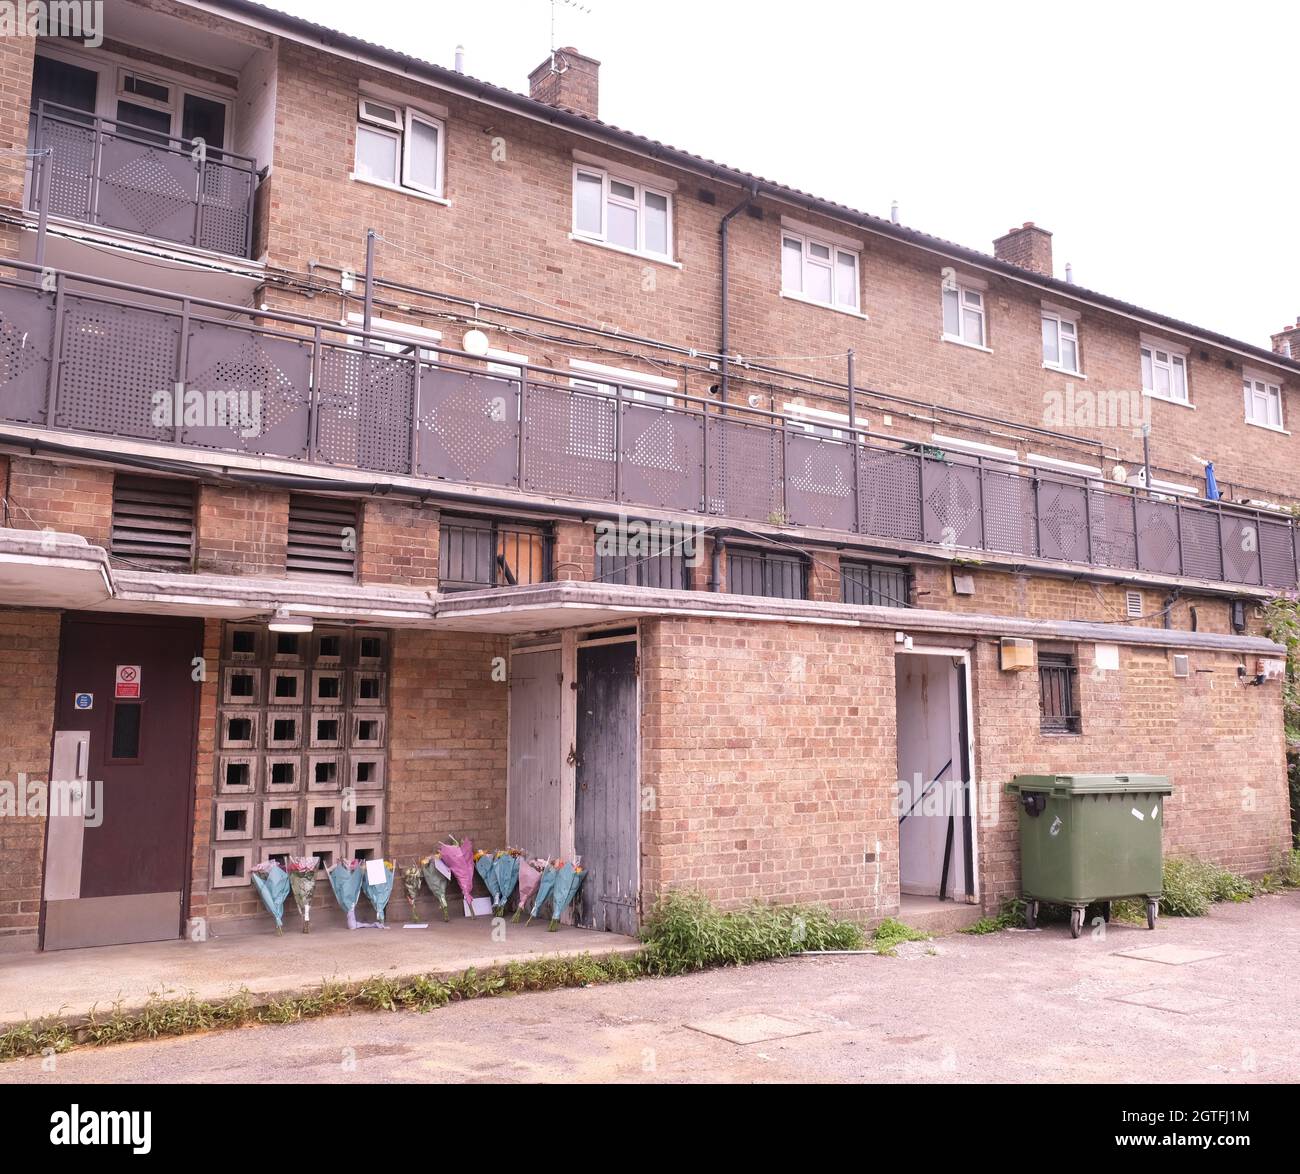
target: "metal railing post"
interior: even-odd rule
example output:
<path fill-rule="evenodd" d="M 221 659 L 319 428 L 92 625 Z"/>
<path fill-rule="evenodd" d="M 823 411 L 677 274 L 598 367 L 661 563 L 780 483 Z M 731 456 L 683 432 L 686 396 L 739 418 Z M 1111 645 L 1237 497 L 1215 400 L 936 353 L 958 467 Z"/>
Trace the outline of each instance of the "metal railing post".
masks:
<path fill-rule="evenodd" d="M 1096 566 L 1093 547 L 1091 504 L 1091 490 L 1085 480 L 1083 492 L 1087 565 Z"/>
<path fill-rule="evenodd" d="M 918 492 L 919 496 L 918 511 L 920 534 L 920 540 L 923 544 L 928 541 L 925 511 L 925 466 L 926 458 L 924 450 L 924 443 L 923 441 L 917 455 L 918 465 Z"/>
<path fill-rule="evenodd" d="M 191 324 L 191 301 L 185 296 L 182 300 L 181 324 L 177 350 L 176 378 L 171 390 L 174 414 L 172 422 L 172 443 L 179 443 L 181 439 L 181 428 L 184 415 L 184 407 L 189 347 L 189 336 Z"/>
<path fill-rule="evenodd" d="M 307 437 L 308 461 L 314 464 L 317 458 L 319 419 L 320 389 L 322 373 L 322 327 L 317 325 L 314 331 L 312 345 L 310 384 L 308 391 L 308 408 Z"/>
<path fill-rule="evenodd" d="M 780 483 L 781 489 L 780 516 L 784 525 L 791 524 L 788 502 L 788 445 L 789 441 L 787 417 L 783 414 L 780 420 Z"/>
<path fill-rule="evenodd" d="M 526 460 L 527 401 L 529 385 L 528 366 L 524 365 L 519 368 L 520 379 L 519 384 L 517 454 L 516 487 L 521 491 L 525 489 Z"/>
<path fill-rule="evenodd" d="M 622 426 L 623 404 L 622 385 L 615 381 L 614 386 L 615 397 L 614 406 L 613 446 L 614 450 L 614 503 L 622 503 Z"/>
<path fill-rule="evenodd" d="M 985 503 L 985 471 L 984 460 L 982 456 L 977 456 L 978 505 L 980 529 L 980 549 L 988 551 L 987 528 L 987 519 Z"/>
<path fill-rule="evenodd" d="M 205 209 L 204 204 L 205 175 L 207 163 L 206 145 L 200 155 L 199 159 L 195 160 L 197 186 L 194 237 L 193 243 L 195 247 L 200 248 L 204 247 L 203 242 L 204 216 Z"/>
<path fill-rule="evenodd" d="M 703 482 L 701 487 L 700 510 L 702 514 L 707 515 L 711 513 L 710 491 L 711 483 L 711 475 L 710 416 L 709 405 L 706 401 L 702 406 L 702 438 L 701 442 L 702 450 L 702 474 Z"/>
<path fill-rule="evenodd" d="M 847 354 L 847 367 L 849 434 L 852 456 L 852 492 L 853 518 L 852 531 L 861 533 L 860 442 L 856 429 L 855 386 L 855 350 L 850 348 Z"/>
<path fill-rule="evenodd" d="M 1184 541 L 1182 519 L 1182 509 L 1180 501 L 1175 497 L 1175 508 L 1176 530 L 1178 561 L 1178 572 L 1181 578 L 1184 574 L 1185 558 L 1183 545 Z"/>
<path fill-rule="evenodd" d="M 422 373 L 423 364 L 420 347 L 416 346 L 414 352 L 414 373 L 410 425 L 409 468 L 411 477 L 418 475 L 420 452 Z"/>
<path fill-rule="evenodd" d="M 58 395 L 62 364 L 62 347 L 63 325 L 66 314 L 65 297 L 65 276 L 61 272 L 55 275 L 54 302 L 54 317 L 50 358 L 47 378 L 46 426 L 52 429 L 57 428 Z"/>
<path fill-rule="evenodd" d="M 90 189 L 88 195 L 89 204 L 87 217 L 88 223 L 99 224 L 98 212 L 101 178 L 103 147 L 103 138 L 107 132 L 103 129 L 102 120 L 95 116 L 92 133 L 92 158 L 90 172 Z"/>

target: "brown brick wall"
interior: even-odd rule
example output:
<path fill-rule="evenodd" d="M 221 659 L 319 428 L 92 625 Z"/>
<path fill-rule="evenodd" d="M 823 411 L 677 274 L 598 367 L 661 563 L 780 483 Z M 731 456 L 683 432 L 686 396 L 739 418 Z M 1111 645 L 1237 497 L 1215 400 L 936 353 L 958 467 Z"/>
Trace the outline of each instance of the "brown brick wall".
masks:
<path fill-rule="evenodd" d="M 285 574 L 289 494 L 280 490 L 242 487 L 202 485 L 199 493 L 197 570 L 205 573 L 258 576 L 281 576 Z"/>
<path fill-rule="evenodd" d="M 561 315 L 709 351 L 719 345 L 717 226 L 739 192 L 496 110 L 484 110 L 456 96 L 286 43 L 280 55 L 276 189 L 268 240 L 272 262 L 297 270 L 313 258 L 360 270 L 364 225 L 381 231 L 380 274 L 433 290 L 527 308 L 537 298 Z M 1040 292 L 986 273 L 990 354 L 941 341 L 940 257 L 803 212 L 796 217 L 862 241 L 862 319 L 780 298 L 780 206 L 762 199 L 763 219 L 740 216 L 731 222 L 732 349 L 746 355 L 840 355 L 855 349 L 859 385 L 937 405 L 984 412 L 1009 434 L 1024 426 L 1046 426 L 1093 439 L 1135 469 L 1142 453 L 1137 418 L 1090 419 L 1087 401 L 1140 388 L 1139 325 L 1057 294 L 1048 297 L 1080 311 L 1084 380 L 1074 379 L 1074 400 L 1065 404 L 1067 377 L 1041 366 Z M 1241 359 L 1219 348 L 1190 344 L 1190 389 L 1197 411 L 1153 400 L 1152 460 L 1192 482 L 1200 476 L 1189 452 L 1214 458 L 1222 482 L 1269 486 L 1273 493 L 1300 496 L 1300 439 L 1250 427 L 1242 419 Z M 572 151 L 577 147 L 676 181 L 673 229 L 678 269 L 570 240 Z M 351 180 L 356 97 L 362 77 L 447 109 L 446 206 Z M 910 439 L 935 427 L 867 394 L 862 407 L 874 429 Z M 575 352 L 562 344 L 519 336 L 497 336 L 497 344 L 528 352 L 533 362 L 564 367 Z M 783 364 L 843 384 L 844 359 L 791 359 Z M 612 342 L 605 361 L 648 370 L 631 348 Z M 688 389 L 702 394 L 718 377 L 706 371 L 691 377 Z M 1023 435 L 1018 447 L 1052 454 L 1051 442 Z M 735 398 L 767 389 L 736 374 Z M 778 402 L 794 396 L 776 379 Z M 809 403 L 821 402 L 811 385 L 804 387 Z M 1055 455 L 1087 457 L 1074 446 Z M 958 264 L 958 276 L 981 276 Z"/>
<path fill-rule="evenodd" d="M 436 588 L 438 575 L 439 512 L 436 507 L 402 499 L 369 498 L 365 501 L 361 527 L 359 577 L 361 584 L 374 585 L 384 584 Z"/>
<path fill-rule="evenodd" d="M 898 907 L 897 836 L 892 794 L 895 760 L 891 636 L 887 633 L 781 624 L 754 624 L 696 619 L 647 622 L 642 646 L 643 778 L 655 805 L 643 814 L 643 897 L 648 906 L 666 888 L 699 888 L 724 905 L 738 907 L 753 899 L 823 902 L 844 913 L 867 918 L 881 917 Z M 863 861 L 880 844 L 877 862 Z"/>
<path fill-rule="evenodd" d="M 0 782 L 17 787 L 21 776 L 44 783 L 49 782 L 60 624 L 60 614 L 52 611 L 0 609 L 0 672 L 7 684 L 0 694 Z M 7 939 L 22 936 L 34 944 L 42 886 L 45 818 L 7 812 L 0 816 L 0 865 L 5 879 L 0 888 L 0 950 Z"/>
<path fill-rule="evenodd" d="M 697 619 L 648 621 L 643 640 L 643 779 L 655 804 L 643 817 L 644 897 L 648 903 L 667 887 L 699 888 L 727 906 L 754 899 L 823 901 L 846 914 L 869 919 L 897 911 L 897 822 L 891 804 L 897 774 L 892 636 L 887 632 Z M 1278 685 L 1247 686 L 1237 678 L 1238 656 L 1194 653 L 1191 678 L 1174 679 L 1169 654 L 1162 650 L 1122 647 L 1119 672 L 1093 674 L 1090 645 L 1077 646 L 1082 732 L 1079 736 L 1040 734 L 1037 674 L 1001 672 L 996 641 L 980 640 L 973 655 L 980 887 L 986 909 L 1018 890 L 1017 814 L 1002 792 L 1014 774 L 1077 771 L 1158 773 L 1170 776 L 1176 791 L 1168 806 L 1166 853 L 1199 856 L 1256 876 L 1273 865 L 1288 843 L 1289 831 Z M 881 843 L 880 874 L 862 858 Z"/>
<path fill-rule="evenodd" d="M 1159 649 L 1121 647 L 1119 672 L 1090 672 L 1091 645 L 1079 646 L 1081 736 L 1041 734 L 1038 729 L 1038 686 L 1035 672 L 1001 673 L 996 643 L 980 641 L 975 654 L 976 759 L 981 807 L 980 852 L 985 907 L 1018 891 L 1018 815 L 1013 800 L 1002 792 L 1015 773 L 1144 771 L 1169 776 L 1175 789 L 1166 806 L 1165 853 L 1205 858 L 1254 876 L 1272 867 L 1290 843 L 1283 735 L 1277 683 L 1254 688 L 1237 679 L 1238 656 L 1194 653 L 1191 678 L 1174 679 L 1169 654 Z"/>
<path fill-rule="evenodd" d="M 109 469 L 75 465 L 15 456 L 10 458 L 6 495 L 9 505 L 10 525 L 19 529 L 46 529 L 80 535 L 93 544 L 108 547 L 111 532 L 113 471 Z"/>

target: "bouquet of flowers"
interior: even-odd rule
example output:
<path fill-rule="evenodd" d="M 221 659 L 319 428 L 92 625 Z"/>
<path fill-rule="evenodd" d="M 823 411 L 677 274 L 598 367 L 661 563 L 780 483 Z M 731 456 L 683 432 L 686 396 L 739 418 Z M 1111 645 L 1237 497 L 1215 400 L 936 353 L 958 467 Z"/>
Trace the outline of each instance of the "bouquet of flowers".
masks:
<path fill-rule="evenodd" d="M 530 923 L 539 913 L 546 900 L 551 897 L 560 870 L 564 864 L 563 860 L 558 859 L 545 862 L 526 925 Z"/>
<path fill-rule="evenodd" d="M 557 872 L 551 895 L 552 915 L 548 930 L 557 931 L 560 919 L 565 909 L 577 894 L 585 875 L 585 870 L 575 862 L 566 862 L 561 865 Z"/>
<path fill-rule="evenodd" d="M 519 877 L 521 850 L 508 848 L 497 853 L 494 861 L 493 870 L 497 899 L 494 903 L 494 911 L 497 917 L 504 915 L 506 905 L 515 890 Z"/>
<path fill-rule="evenodd" d="M 537 858 L 529 859 L 520 857 L 517 876 L 518 892 L 518 899 L 516 911 L 512 920 L 518 922 L 530 900 L 536 892 L 543 874 L 547 866 L 547 860 Z"/>
<path fill-rule="evenodd" d="M 419 922 L 417 899 L 422 883 L 422 870 L 419 864 L 403 867 L 402 874 L 403 882 L 407 899 L 410 906 L 412 922 Z"/>
<path fill-rule="evenodd" d="M 498 889 L 495 866 L 496 862 L 496 855 L 480 850 L 474 853 L 475 868 L 478 874 L 483 880 L 490 894 L 494 911 L 502 903 Z"/>
<path fill-rule="evenodd" d="M 303 933 L 310 933 L 311 903 L 316 884 L 316 876 L 320 862 L 318 857 L 289 857 L 287 863 L 288 878 L 295 903 L 303 919 Z"/>
<path fill-rule="evenodd" d="M 441 908 L 444 921 L 449 921 L 447 898 L 447 884 L 448 878 L 441 873 L 436 866 L 435 861 L 440 859 L 441 853 L 436 853 L 432 856 L 424 858 L 419 862 L 425 881 Z"/>
<path fill-rule="evenodd" d="M 372 883 L 363 861 L 363 873 L 362 890 L 374 908 L 376 917 L 373 927 L 385 927 L 384 922 L 385 909 L 390 897 L 395 876 L 395 866 L 393 861 L 384 860 L 385 880 L 382 884 Z"/>
<path fill-rule="evenodd" d="M 283 917 L 285 901 L 290 891 L 290 882 L 287 872 L 275 861 L 269 860 L 258 864 L 252 869 L 251 876 L 264 904 L 275 920 L 277 935 L 283 935 Z"/>
<path fill-rule="evenodd" d="M 474 851 L 472 841 L 468 838 L 462 841 L 452 836 L 449 843 L 439 845 L 439 854 L 454 876 L 460 888 L 467 909 L 471 917 L 475 916 L 472 904 L 472 890 L 475 871 Z"/>
<path fill-rule="evenodd" d="M 364 874 L 361 861 L 354 859 L 339 862 L 329 871 L 329 880 L 338 904 L 345 912 L 349 930 L 358 928 L 355 911 L 360 896 Z"/>

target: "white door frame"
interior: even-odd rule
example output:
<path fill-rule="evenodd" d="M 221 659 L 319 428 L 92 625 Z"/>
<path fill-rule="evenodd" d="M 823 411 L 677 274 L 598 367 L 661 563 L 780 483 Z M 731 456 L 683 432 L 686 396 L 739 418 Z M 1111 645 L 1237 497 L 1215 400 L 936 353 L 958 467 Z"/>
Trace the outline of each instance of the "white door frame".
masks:
<path fill-rule="evenodd" d="M 914 646 L 910 649 L 896 648 L 895 657 L 913 655 L 942 656 L 958 662 L 957 668 L 965 674 L 964 722 L 966 729 L 967 784 L 965 800 L 967 804 L 971 834 L 970 851 L 972 874 L 972 892 L 966 895 L 966 903 L 978 904 L 980 900 L 980 866 L 978 837 L 979 813 L 977 806 L 978 792 L 975 763 L 975 731 L 973 707 L 973 687 L 971 649 L 940 646 Z M 896 696 L 896 722 L 897 718 L 897 700 Z"/>

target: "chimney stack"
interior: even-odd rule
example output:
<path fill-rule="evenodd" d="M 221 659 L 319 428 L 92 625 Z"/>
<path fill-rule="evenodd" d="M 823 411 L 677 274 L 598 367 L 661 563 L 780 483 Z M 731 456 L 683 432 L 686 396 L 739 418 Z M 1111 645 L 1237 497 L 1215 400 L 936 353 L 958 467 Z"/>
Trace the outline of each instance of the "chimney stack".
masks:
<path fill-rule="evenodd" d="M 598 118 L 598 81 L 599 61 L 586 56 L 570 46 L 557 50 L 529 74 L 530 97 L 537 101 L 592 118 Z"/>
<path fill-rule="evenodd" d="M 1300 316 L 1295 324 L 1285 327 L 1280 331 L 1272 336 L 1272 348 L 1274 352 L 1289 358 L 1300 361 Z"/>
<path fill-rule="evenodd" d="M 994 254 L 1000 260 L 1048 277 L 1053 277 L 1052 250 L 1052 235 L 1049 231 L 1039 228 L 1032 222 L 1026 222 L 1019 228 L 1012 228 L 1006 234 L 994 241 Z"/>

